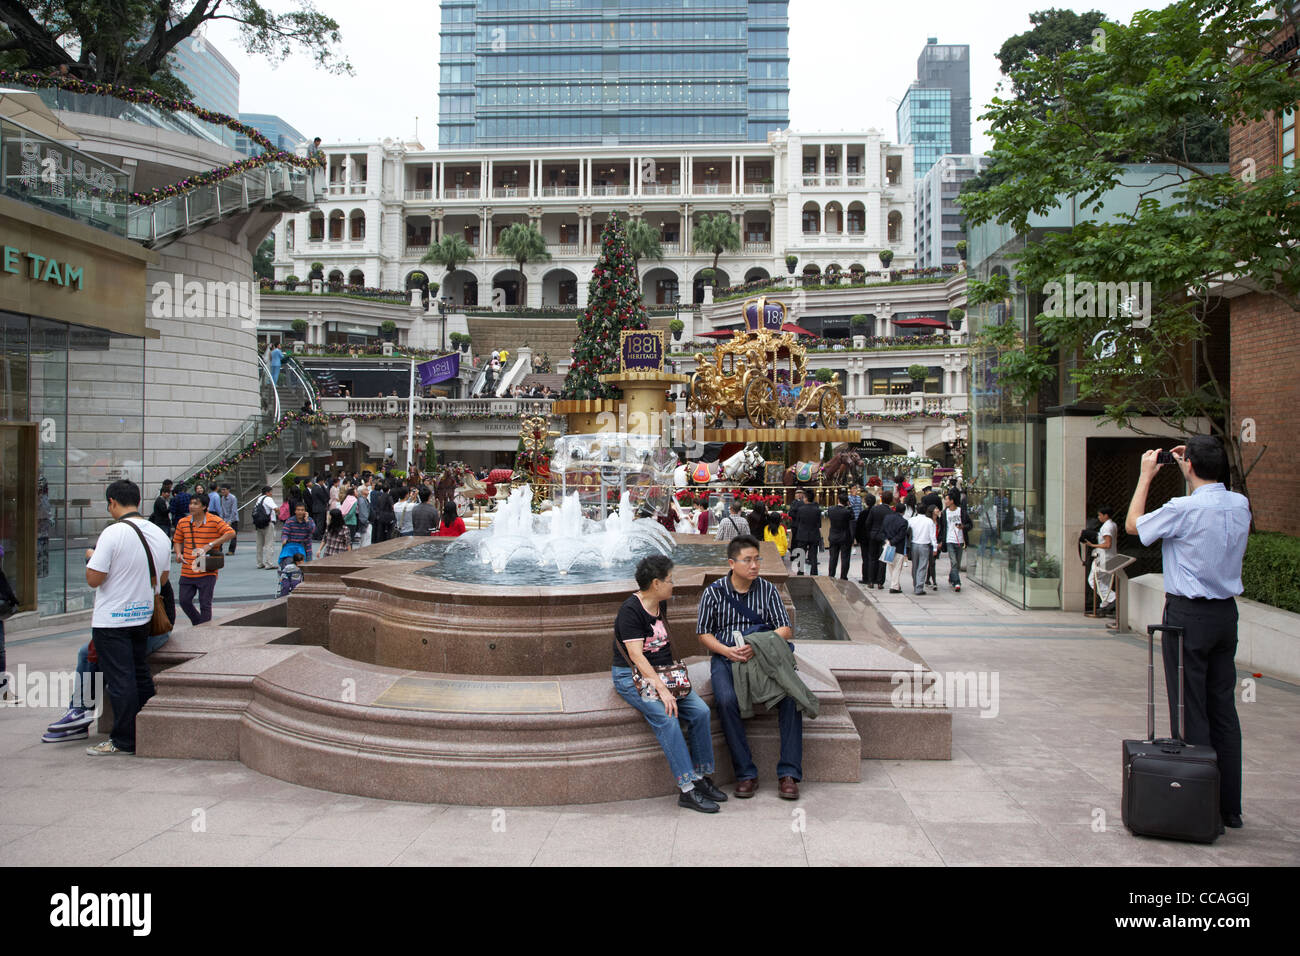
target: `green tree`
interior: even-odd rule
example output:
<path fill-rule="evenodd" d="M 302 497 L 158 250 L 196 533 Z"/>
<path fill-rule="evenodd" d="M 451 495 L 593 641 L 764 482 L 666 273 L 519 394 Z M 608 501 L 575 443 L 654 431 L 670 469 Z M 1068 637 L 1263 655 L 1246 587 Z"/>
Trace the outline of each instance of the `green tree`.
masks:
<path fill-rule="evenodd" d="M 268 235 L 259 246 L 254 256 L 253 263 L 253 271 L 256 278 L 274 279 L 273 265 L 275 242 L 273 235 Z"/>
<path fill-rule="evenodd" d="M 463 237 L 457 234 L 445 234 L 437 243 L 432 245 L 421 259 L 421 263 L 434 263 L 444 266 L 448 277 L 456 271 L 457 266 L 475 257 L 474 251 Z"/>
<path fill-rule="evenodd" d="M 1031 294 L 1030 328 L 1024 331 L 1014 322 L 982 329 L 980 346 L 996 350 L 998 380 L 1020 400 L 1056 386 L 1058 365 L 1064 357 L 1081 402 L 1100 404 L 1106 417 L 1124 427 L 1140 416 L 1152 416 L 1181 431 L 1196 417 L 1204 417 L 1228 450 L 1234 484 L 1242 491 L 1251 466 L 1229 424 L 1228 396 L 1204 346 L 1211 313 L 1238 291 L 1257 290 L 1300 312 L 1300 259 L 1278 237 L 1300 234 L 1300 205 L 1294 202 L 1300 170 L 1280 167 L 1258 178 L 1208 165 L 1190 157 L 1178 138 L 1191 114 L 1220 117 L 1229 125 L 1290 110 L 1299 92 L 1284 60 L 1261 54 L 1282 24 L 1271 15 L 1272 4 L 1245 0 L 1181 0 L 1162 10 L 1137 12 L 1129 26 L 1106 24 L 1104 44 L 1031 60 L 1016 78 L 1025 90 L 1051 91 L 1050 98 L 995 100 L 987 115 L 1004 180 L 985 191 L 963 196 L 962 209 L 971 223 L 1000 222 L 1027 234 L 1030 217 L 1072 203 L 1082 217 L 1100 210 L 1100 199 L 1119 183 L 1127 162 L 1154 160 L 1173 170 L 1174 186 L 1159 198 L 1143 191 L 1129 209 L 1118 211 L 1109 197 L 1110 221 L 1084 219 L 1070 230 L 1049 233 L 1026 246 L 1016 263 L 1016 283 Z M 1129 308 L 1094 309 L 1096 317 L 1081 317 L 1077 308 L 1055 308 L 1066 276 L 1076 283 L 1150 282 L 1151 294 L 1136 322 Z M 971 305 L 1005 298 L 1010 290 L 1006 275 L 970 283 Z"/>
<path fill-rule="evenodd" d="M 306 52 L 327 72 L 352 75 L 351 63 L 337 53 L 342 41 L 337 21 L 316 11 L 308 0 L 297 0 L 296 9 L 278 14 L 255 0 L 194 0 L 182 4 L 164 0 L 110 0 L 104 3 L 87 3 L 80 0 L 0 0 L 0 67 L 45 72 L 67 65 L 72 76 L 86 81 L 154 90 L 165 95 L 189 100 L 193 94 L 172 69 L 172 53 L 210 20 L 232 21 L 239 25 L 240 41 L 246 53 L 278 63 L 296 49 Z"/>
<path fill-rule="evenodd" d="M 427 474 L 431 474 L 437 470 L 437 454 L 432 433 L 429 433 L 426 437 L 425 455 L 423 469 Z"/>
<path fill-rule="evenodd" d="M 647 321 L 637 276 L 622 222 L 612 214 L 602 233 L 600 257 L 593 269 L 588 296 L 589 305 L 578 321 L 578 335 L 573 347 L 573 361 L 562 388 L 562 397 L 566 399 L 617 398 L 621 393 L 610 385 L 599 381 L 599 375 L 615 373 L 619 368 L 620 331 L 647 328 Z"/>
<path fill-rule="evenodd" d="M 1032 26 L 1030 30 L 1007 39 L 996 54 L 1003 74 L 1013 79 L 1013 88 L 1018 97 L 1026 93 L 1014 76 L 1032 62 L 1043 59 L 1053 59 L 1068 51 L 1083 49 L 1093 43 L 1096 36 L 1093 31 L 1099 29 L 1106 17 L 1102 12 L 1093 10 L 1079 15 L 1072 10 L 1051 8 L 1047 10 L 1030 13 L 1029 19 Z"/>
<path fill-rule="evenodd" d="M 663 258 L 660 232 L 643 219 L 632 219 L 627 223 L 626 230 L 629 251 L 633 261 L 634 266 L 639 266 L 639 261 L 643 258 L 659 261 Z"/>
<path fill-rule="evenodd" d="M 514 260 L 518 265 L 521 276 L 526 263 L 530 261 L 550 261 L 551 257 L 544 237 L 539 229 L 531 223 L 515 222 L 502 232 L 498 245 L 500 253 Z"/>
<path fill-rule="evenodd" d="M 704 249 L 713 253 L 712 267 L 716 273 L 719 257 L 724 252 L 737 252 L 740 248 L 740 234 L 738 225 L 729 214 L 720 212 L 713 215 L 705 215 L 695 227 L 692 238 L 696 250 Z"/>

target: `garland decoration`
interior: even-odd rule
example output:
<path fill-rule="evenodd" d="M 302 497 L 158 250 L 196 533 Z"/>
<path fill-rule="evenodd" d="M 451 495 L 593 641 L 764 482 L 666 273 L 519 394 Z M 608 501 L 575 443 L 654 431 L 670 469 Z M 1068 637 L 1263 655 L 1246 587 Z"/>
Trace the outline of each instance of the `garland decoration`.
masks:
<path fill-rule="evenodd" d="M 261 435 L 234 455 L 220 460 L 186 479 L 187 485 L 198 482 L 207 483 L 233 468 L 260 450 L 277 437 L 288 427 L 292 425 L 303 424 L 313 426 L 322 426 L 328 423 L 330 416 L 319 413 L 308 413 L 299 411 L 285 414 L 277 421 L 276 425 Z"/>
<path fill-rule="evenodd" d="M 0 84 L 15 84 L 37 89 L 60 89 L 78 95 L 110 96 L 129 102 L 174 112 L 185 112 L 213 125 L 224 127 L 243 135 L 263 148 L 265 152 L 255 157 L 250 157 L 188 177 L 176 183 L 142 192 L 107 191 L 92 187 L 90 193 L 114 202 L 128 202 L 138 205 L 149 205 L 272 163 L 284 163 L 305 169 L 324 168 L 326 158 L 320 153 L 303 158 L 276 148 L 263 133 L 231 116 L 199 106 L 190 100 L 180 100 L 164 96 L 153 91 L 108 84 L 96 84 L 70 76 L 48 75 L 0 70 Z"/>

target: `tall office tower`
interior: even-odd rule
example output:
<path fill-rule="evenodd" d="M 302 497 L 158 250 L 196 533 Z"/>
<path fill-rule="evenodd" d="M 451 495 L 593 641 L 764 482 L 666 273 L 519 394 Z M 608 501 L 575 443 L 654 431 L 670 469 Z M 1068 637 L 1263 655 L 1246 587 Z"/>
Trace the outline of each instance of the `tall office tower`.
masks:
<path fill-rule="evenodd" d="M 990 161 L 987 156 L 945 154 L 930 168 L 916 187 L 915 215 L 916 267 L 923 268 L 957 265 L 961 261 L 955 246 L 957 241 L 966 238 L 965 222 L 957 202 L 962 183 L 983 171 Z"/>
<path fill-rule="evenodd" d="M 971 125 L 969 44 L 940 44 L 932 36 L 918 58 L 917 79 L 911 84 L 896 112 L 899 143 L 914 145 L 914 180 L 919 184 L 931 166 L 945 154 L 969 154 Z"/>
<path fill-rule="evenodd" d="M 621 9 L 616 0 L 443 0 L 439 84 L 439 145 L 494 147 L 764 141 L 769 131 L 788 127 L 788 0 L 638 0 L 633 9 Z"/>
<path fill-rule="evenodd" d="M 253 127 L 267 137 L 275 148 L 292 153 L 300 145 L 307 143 L 307 138 L 279 115 L 241 112 L 237 115 L 241 122 Z M 235 145 L 236 150 L 250 156 L 262 153 L 263 148 L 242 134 L 237 134 Z"/>
<path fill-rule="evenodd" d="M 196 35 L 182 40 L 170 54 L 173 69 L 177 77 L 189 87 L 193 102 L 198 106 L 236 117 L 239 111 L 239 74 L 213 44 L 203 36 Z M 234 147 L 236 136 L 234 131 L 208 124 L 206 132 L 199 134 L 211 138 L 219 138 L 224 145 Z"/>

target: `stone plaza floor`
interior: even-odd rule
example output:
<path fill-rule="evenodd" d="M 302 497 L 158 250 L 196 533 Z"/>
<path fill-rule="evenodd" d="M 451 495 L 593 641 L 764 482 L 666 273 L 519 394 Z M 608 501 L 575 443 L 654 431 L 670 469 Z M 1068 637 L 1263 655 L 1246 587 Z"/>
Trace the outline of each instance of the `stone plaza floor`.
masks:
<path fill-rule="evenodd" d="M 752 801 L 731 800 L 714 816 L 678 809 L 674 797 L 558 808 L 476 808 L 379 801 L 307 789 L 261 775 L 237 763 L 85 755 L 86 742 L 43 744 L 39 735 L 61 709 L 0 708 L 0 863 L 7 865 L 382 865 L 473 864 L 1048 865 L 1276 866 L 1300 864 L 1300 761 L 1294 745 L 1300 720 L 1300 687 L 1265 678 L 1255 680 L 1253 703 L 1238 702 L 1244 741 L 1244 829 L 1230 830 L 1211 846 L 1134 838 L 1120 820 L 1120 740 L 1144 735 L 1146 639 L 1106 631 L 1104 623 L 1068 613 L 1020 611 L 971 583 L 958 595 L 946 587 L 920 598 L 870 591 L 871 598 L 936 671 L 998 674 L 997 715 L 985 718 L 975 706 L 954 711 L 952 761 L 863 760 L 861 783 L 804 785 L 797 804 L 777 799 L 774 768 L 760 768 L 760 790 Z M 9 668 L 70 670 L 89 626 L 57 626 L 9 634 Z M 272 596 L 274 573 L 256 570 L 241 538 L 240 553 L 218 587 L 217 615 Z M 1166 730 L 1163 682 L 1157 673 L 1157 732 Z"/>

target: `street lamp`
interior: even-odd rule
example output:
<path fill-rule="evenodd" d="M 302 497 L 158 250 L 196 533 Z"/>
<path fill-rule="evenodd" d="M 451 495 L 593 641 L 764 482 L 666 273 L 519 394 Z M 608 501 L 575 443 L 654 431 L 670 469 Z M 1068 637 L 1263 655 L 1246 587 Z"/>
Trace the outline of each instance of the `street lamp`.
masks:
<path fill-rule="evenodd" d="M 442 296 L 437 299 L 437 306 L 440 317 L 442 345 L 441 350 L 444 354 L 447 350 L 447 342 L 446 319 L 447 309 L 451 302 L 451 297 L 447 296 Z"/>

